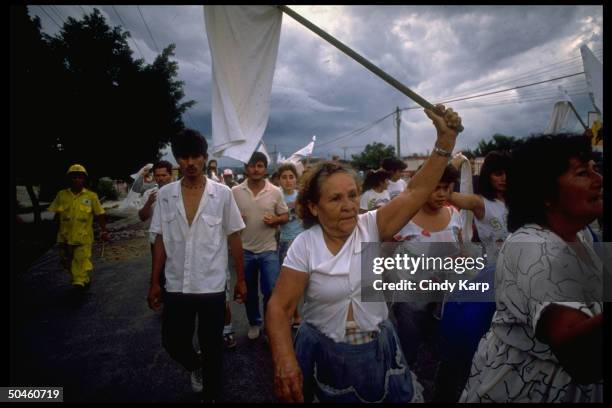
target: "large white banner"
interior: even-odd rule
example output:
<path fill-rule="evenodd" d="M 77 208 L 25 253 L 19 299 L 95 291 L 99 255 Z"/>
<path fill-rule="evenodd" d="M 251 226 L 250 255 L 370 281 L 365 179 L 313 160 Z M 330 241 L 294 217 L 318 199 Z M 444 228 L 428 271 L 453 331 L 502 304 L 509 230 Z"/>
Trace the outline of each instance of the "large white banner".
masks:
<path fill-rule="evenodd" d="M 270 97 L 279 43 L 282 18 L 282 12 L 274 6 L 204 6 L 205 22 L 212 62 L 212 155 L 230 157 L 246 163 L 258 145 L 268 123 L 270 104 Z"/>

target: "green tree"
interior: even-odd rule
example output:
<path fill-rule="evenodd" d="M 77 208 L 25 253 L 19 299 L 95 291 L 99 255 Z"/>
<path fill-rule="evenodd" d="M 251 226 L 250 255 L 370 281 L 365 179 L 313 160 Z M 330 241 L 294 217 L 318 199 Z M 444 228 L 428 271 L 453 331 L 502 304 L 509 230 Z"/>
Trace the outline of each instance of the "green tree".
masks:
<path fill-rule="evenodd" d="M 41 221 L 38 197 L 35 193 L 33 186 L 48 180 L 48 174 L 56 172 L 56 168 L 64 159 L 55 134 L 51 130 L 49 124 L 55 120 L 55 116 L 58 111 L 53 98 L 62 91 L 58 81 L 63 68 L 54 58 L 40 30 L 40 20 L 29 18 L 26 5 L 10 5 L 10 47 L 9 51 L 10 87 L 10 99 L 9 108 L 10 112 L 9 129 L 10 166 L 14 184 L 11 190 L 11 203 L 13 207 L 17 204 L 16 185 L 25 185 L 33 205 L 34 217 L 36 224 Z M 12 209 L 17 212 L 17 206 Z"/>
<path fill-rule="evenodd" d="M 366 145 L 366 146 L 363 152 L 357 155 L 352 155 L 352 165 L 357 169 L 365 171 L 379 168 L 382 160 L 387 157 L 395 156 L 395 148 L 392 146 L 377 142 L 375 143 Z"/>
<path fill-rule="evenodd" d="M 12 156 L 15 163 L 25 161 L 36 169 L 27 173 L 25 164 L 15 171 L 21 177 L 32 174 L 32 182 L 41 183 L 41 196 L 49 200 L 65 182 L 65 172 L 69 165 L 76 162 L 85 165 L 91 177 L 90 186 L 97 186 L 97 179 L 103 176 L 125 179 L 143 164 L 160 159 L 160 149 L 166 146 L 172 136 L 185 127 L 181 115 L 196 102 L 190 101 L 184 102 L 183 82 L 177 80 L 178 64 L 173 60 L 175 45 L 169 44 L 151 64 L 146 64 L 142 59 L 134 60 L 127 42 L 129 34 L 120 27 L 110 28 L 98 9 L 80 19 L 68 18 L 56 36 L 41 35 L 39 21 L 30 19 L 25 6 L 14 10 L 20 24 L 11 22 L 11 57 L 16 54 L 16 60 L 11 59 L 11 76 L 20 79 L 14 85 L 11 77 L 11 116 L 19 124 L 11 127 L 11 142 L 16 141 Z M 30 32 L 31 41 L 25 44 L 22 32 Z"/>
<path fill-rule="evenodd" d="M 495 134 L 492 136 L 492 140 L 487 141 L 483 139 L 479 142 L 478 146 L 472 153 L 477 156 L 481 157 L 485 157 L 489 152 L 496 150 L 509 151 L 516 147 L 520 142 L 521 144 L 521 139 L 518 139 L 512 136 L 508 136 L 501 134 Z"/>

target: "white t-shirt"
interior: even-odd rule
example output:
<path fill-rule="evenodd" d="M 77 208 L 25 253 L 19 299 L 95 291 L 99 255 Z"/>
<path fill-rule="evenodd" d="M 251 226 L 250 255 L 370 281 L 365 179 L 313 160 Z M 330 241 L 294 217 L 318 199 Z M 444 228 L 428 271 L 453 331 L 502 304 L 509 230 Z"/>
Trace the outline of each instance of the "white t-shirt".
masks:
<path fill-rule="evenodd" d="M 601 279 L 601 263 L 590 246 L 578 234 L 592 265 L 580 259 L 571 247 L 553 232 L 534 224 L 529 224 L 520 228 L 508 237 L 502 247 L 498 257 L 495 277 L 496 309 L 489 331 L 481 340 L 472 362 L 471 372 L 459 402 L 601 402 L 603 383 L 580 385 L 572 381 L 571 377 L 560 364 L 549 345 L 540 342 L 535 335 L 538 322 L 545 308 L 551 304 L 558 304 L 578 310 L 591 317 L 603 312 L 603 302 L 568 302 L 563 300 L 576 299 L 575 294 L 582 294 L 586 286 L 603 287 Z M 580 277 L 575 272 L 580 270 Z"/>
<path fill-rule="evenodd" d="M 378 331 L 378 325 L 388 317 L 388 310 L 385 302 L 361 302 L 361 242 L 380 242 L 376 220 L 377 210 L 358 215 L 358 223 L 354 230 L 336 255 L 332 255 L 326 245 L 320 225 L 316 225 L 301 233 L 296 237 L 288 251 L 283 266 L 309 274 L 309 280 L 304 296 L 303 312 L 305 321 L 311 324 L 336 342 L 341 342 L 345 340 L 346 321 L 350 305 L 352 302 L 354 320 L 361 329 L 367 331 Z"/>
<path fill-rule="evenodd" d="M 451 216 L 448 224 L 442 230 L 433 232 L 427 231 L 412 221 L 410 221 L 394 236 L 394 240 L 401 243 L 398 247 L 396 253 L 402 254 L 406 253 L 415 256 L 422 254 L 428 257 L 443 257 L 455 255 L 460 251 L 461 242 L 459 238 L 462 227 L 463 220 L 461 214 L 453 207 L 449 206 L 442 209 L 449 211 Z M 422 279 L 422 274 L 411 274 L 408 272 L 397 272 L 398 279 L 403 279 L 417 282 Z M 411 302 L 411 307 L 415 310 L 423 310 L 427 308 L 427 302 Z M 435 271 L 438 277 L 447 275 L 439 271 Z M 444 302 L 446 294 L 442 294 L 438 300 Z M 400 299 L 406 299 L 406 293 L 400 295 Z M 435 243 L 435 245 L 423 245 L 428 243 Z"/>
<path fill-rule="evenodd" d="M 483 196 L 481 196 L 484 202 L 485 211 L 484 216 L 480 221 L 474 216 L 474 221 L 477 228 L 479 237 L 485 248 L 487 256 L 487 265 L 495 265 L 499 251 L 503 243 L 509 234 L 507 227 L 507 218 L 508 212 L 505 203 L 499 200 L 489 200 Z"/>
<path fill-rule="evenodd" d="M 165 272 L 166 282 L 165 287 L 168 292 L 189 293 L 217 293 L 225 290 L 228 273 L 228 253 L 227 236 L 246 227 L 230 189 L 224 185 L 208 179 L 198 208 L 191 225 L 188 224 L 182 196 L 180 180 L 166 185 L 159 190 L 149 232 L 162 235 L 166 255 Z"/>
<path fill-rule="evenodd" d="M 394 198 L 405 190 L 407 186 L 407 183 L 401 178 L 396 181 L 389 180 L 388 183 L 387 191 L 389 192 L 390 199 Z"/>
<path fill-rule="evenodd" d="M 360 201 L 360 208 L 367 211 L 374 210 L 390 201 L 390 197 L 388 191 L 384 189 L 380 194 L 372 189 L 365 191 L 361 196 Z"/>

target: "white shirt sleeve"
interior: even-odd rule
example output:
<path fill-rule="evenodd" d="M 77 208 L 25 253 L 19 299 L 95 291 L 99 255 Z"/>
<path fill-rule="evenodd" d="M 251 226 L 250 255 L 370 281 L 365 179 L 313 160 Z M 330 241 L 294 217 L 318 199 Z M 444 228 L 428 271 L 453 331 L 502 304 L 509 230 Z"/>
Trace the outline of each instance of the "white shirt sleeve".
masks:
<path fill-rule="evenodd" d="M 308 265 L 309 253 L 307 246 L 307 231 L 304 231 L 297 236 L 289 247 L 288 251 L 283 263 L 283 266 L 305 273 L 310 273 L 310 269 Z"/>
<path fill-rule="evenodd" d="M 284 199 L 283 194 L 279 189 L 278 191 L 276 204 L 275 206 L 275 210 L 277 215 L 281 215 L 289 212 L 289 210 L 287 204 L 286 204 Z"/>
<path fill-rule="evenodd" d="M 161 211 L 162 213 L 161 204 L 161 198 L 158 194 L 158 196 L 153 208 L 153 213 L 149 229 L 149 233 L 162 234 L 162 230 Z"/>
<path fill-rule="evenodd" d="M 223 212 L 223 225 L 225 228 L 227 235 L 231 235 L 233 233 L 241 230 L 245 228 L 245 225 L 242 218 L 241 214 L 231 190 L 228 189 Z"/>
<path fill-rule="evenodd" d="M 359 215 L 359 222 L 363 227 L 367 233 L 368 237 L 367 238 L 367 242 L 379 242 L 380 238 L 376 218 L 377 220 L 377 216 L 378 210 L 373 210 L 366 213 Z"/>

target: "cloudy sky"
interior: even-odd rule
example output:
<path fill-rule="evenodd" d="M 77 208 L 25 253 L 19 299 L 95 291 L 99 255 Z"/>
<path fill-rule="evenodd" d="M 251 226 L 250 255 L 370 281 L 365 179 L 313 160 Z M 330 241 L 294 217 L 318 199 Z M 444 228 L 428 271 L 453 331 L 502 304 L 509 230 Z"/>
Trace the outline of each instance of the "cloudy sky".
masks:
<path fill-rule="evenodd" d="M 432 103 L 524 86 L 520 88 L 447 104 L 461 114 L 465 129 L 458 139 L 457 148 L 475 148 L 478 142 L 498 133 L 522 137 L 543 131 L 548 123 L 560 84 L 565 87 L 584 121 L 593 108 L 589 98 L 584 73 L 557 80 L 548 80 L 583 72 L 579 48 L 584 43 L 603 61 L 603 6 L 558 6 L 291 6 L 294 10 L 334 36 Z M 348 159 L 373 141 L 396 145 L 395 108 L 415 108 L 415 103 L 353 60 L 288 16 L 284 14 L 272 93 L 270 119 L 263 139 L 272 156 L 279 150 L 285 157 L 304 146 L 316 135 L 315 156 L 328 157 L 337 154 Z M 198 102 L 184 117 L 185 125 L 197 128 L 209 139 L 211 134 L 211 61 L 204 22 L 202 6 L 44 6 L 29 6 L 30 13 L 40 17 L 43 31 L 53 35 L 68 17 L 80 18 L 95 7 L 100 9 L 112 26 L 120 25 L 131 33 L 129 44 L 136 57 L 152 62 L 159 50 L 171 43 L 175 44 L 180 77 L 185 83 L 186 98 Z M 425 152 L 433 146 L 434 130 L 421 108 L 401 111 L 400 140 L 402 155 Z M 572 116 L 568 130 L 580 130 L 579 122 Z M 221 160 L 221 166 L 237 164 L 232 160 Z"/>

